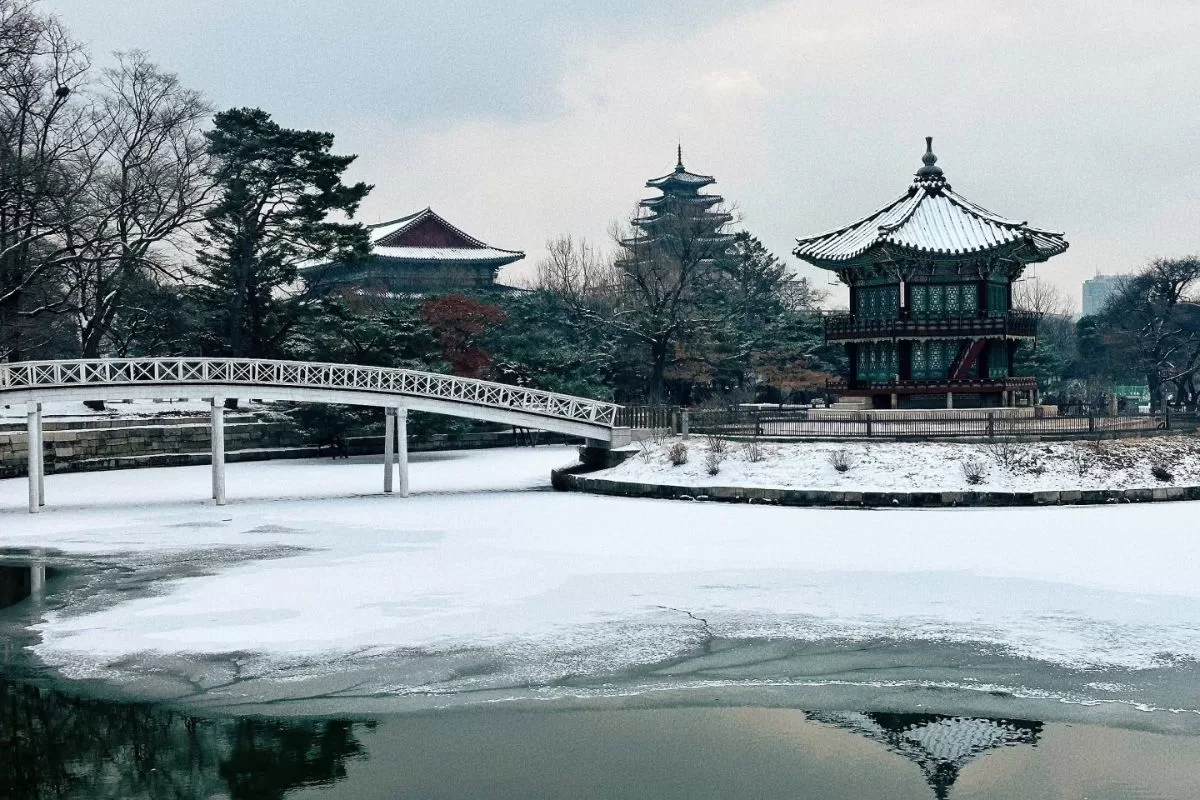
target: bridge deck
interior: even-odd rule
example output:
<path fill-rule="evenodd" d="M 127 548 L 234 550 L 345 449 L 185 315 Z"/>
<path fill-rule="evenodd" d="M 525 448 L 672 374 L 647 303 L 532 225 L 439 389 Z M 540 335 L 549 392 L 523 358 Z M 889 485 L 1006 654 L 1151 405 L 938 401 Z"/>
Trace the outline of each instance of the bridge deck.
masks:
<path fill-rule="evenodd" d="M 240 358 L 137 358 L 129 359 L 95 359 L 0 363 L 0 404 L 27 403 L 30 448 L 30 512 L 44 504 L 43 469 L 41 454 L 41 404 L 51 401 L 195 398 L 211 399 L 213 435 L 213 497 L 223 504 L 225 495 L 221 400 L 231 397 L 372 406 L 387 409 L 388 446 L 385 458 L 385 491 L 391 491 L 392 430 L 397 434 L 396 451 L 404 453 L 406 411 L 413 410 L 477 419 L 580 436 L 606 447 L 613 443 L 617 405 L 603 401 L 461 377 L 396 368 Z M 401 487 L 407 486 L 406 459 L 401 458 Z"/>

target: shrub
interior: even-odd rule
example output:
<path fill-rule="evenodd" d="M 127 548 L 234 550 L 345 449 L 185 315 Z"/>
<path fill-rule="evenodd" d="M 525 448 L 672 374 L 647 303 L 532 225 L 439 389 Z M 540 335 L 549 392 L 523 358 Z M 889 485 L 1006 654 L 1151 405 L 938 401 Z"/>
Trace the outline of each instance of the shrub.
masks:
<path fill-rule="evenodd" d="M 762 462 L 767 456 L 761 443 L 758 439 L 753 439 L 743 443 L 743 452 L 747 461 L 754 463 Z"/>
<path fill-rule="evenodd" d="M 710 453 L 715 453 L 719 455 L 723 458 L 728 453 L 729 447 L 729 443 L 726 438 L 710 434 L 706 436 L 706 445 Z"/>
<path fill-rule="evenodd" d="M 705 466 L 706 470 L 709 475 L 715 475 L 719 473 L 720 467 L 728 452 L 729 445 L 728 440 L 721 437 L 709 434 L 706 438 L 706 442 L 707 448 L 705 456 Z"/>
<path fill-rule="evenodd" d="M 1174 478 L 1173 474 L 1163 466 L 1159 465 L 1154 465 L 1151 469 L 1152 474 L 1158 481 L 1168 483 L 1173 482 Z"/>
<path fill-rule="evenodd" d="M 848 451 L 843 449 L 829 453 L 827 459 L 836 471 L 844 473 L 851 469 L 854 465 L 853 459 Z"/>
<path fill-rule="evenodd" d="M 976 458 L 971 457 L 961 462 L 963 474 L 968 484 L 975 485 L 981 484 L 986 479 L 986 471 L 983 462 Z"/>
<path fill-rule="evenodd" d="M 673 466 L 679 466 L 687 463 L 688 459 L 688 449 L 686 444 L 682 442 L 674 442 L 668 447 L 667 452 L 668 458 Z"/>

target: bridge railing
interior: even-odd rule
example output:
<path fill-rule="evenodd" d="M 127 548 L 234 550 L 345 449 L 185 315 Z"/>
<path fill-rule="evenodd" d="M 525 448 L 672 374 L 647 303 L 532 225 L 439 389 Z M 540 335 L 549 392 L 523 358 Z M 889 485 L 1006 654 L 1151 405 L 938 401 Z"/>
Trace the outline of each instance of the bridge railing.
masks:
<path fill-rule="evenodd" d="M 206 384 L 291 387 L 392 393 L 467 403 L 612 427 L 619 405 L 557 393 L 435 373 L 396 368 L 338 364 L 237 358 L 146 358 L 65 360 L 0 363 L 0 390 L 93 386 L 114 386 L 148 384 Z"/>

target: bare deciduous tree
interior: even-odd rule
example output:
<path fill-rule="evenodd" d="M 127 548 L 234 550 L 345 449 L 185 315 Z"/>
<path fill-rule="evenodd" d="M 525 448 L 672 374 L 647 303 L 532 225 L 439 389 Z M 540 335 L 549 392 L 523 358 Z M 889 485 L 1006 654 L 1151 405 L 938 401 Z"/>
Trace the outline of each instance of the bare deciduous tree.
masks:
<path fill-rule="evenodd" d="M 74 246 L 68 231 L 89 211 L 83 197 L 95 166 L 92 159 L 94 145 L 100 136 L 89 109 L 79 92 L 90 64 L 85 54 L 55 17 L 39 13 L 29 1 L 0 0 L 0 358 L 21 358 L 39 343 L 29 338 L 30 321 L 59 307 L 59 273 L 73 256 Z"/>
<path fill-rule="evenodd" d="M 211 111 L 199 93 L 182 86 L 176 75 L 161 70 L 139 51 L 117 55 L 117 65 L 104 71 L 101 83 L 104 91 L 94 110 L 95 124 L 103 136 L 96 142 L 95 173 L 82 200 L 91 205 L 91 212 L 75 219 L 70 242 L 78 244 L 70 265 L 64 303 L 73 316 L 81 354 L 86 358 L 100 355 L 116 315 L 122 311 L 127 288 L 137 278 L 173 277 L 171 255 L 183 246 L 187 230 L 202 221 L 212 187 L 201 124 Z"/>

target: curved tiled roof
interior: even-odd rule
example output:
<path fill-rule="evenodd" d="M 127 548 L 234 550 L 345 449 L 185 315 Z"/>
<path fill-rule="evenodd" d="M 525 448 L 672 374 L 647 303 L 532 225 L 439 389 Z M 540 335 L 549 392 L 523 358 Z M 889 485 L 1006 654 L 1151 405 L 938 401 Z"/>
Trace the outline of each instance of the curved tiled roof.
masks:
<path fill-rule="evenodd" d="M 1014 245 L 1029 245 L 1017 255 L 1025 262 L 1043 261 L 1066 250 L 1068 245 L 1062 233 L 1031 227 L 1026 222 L 1004 218 L 975 204 L 953 191 L 936 162 L 930 147 L 923 167 L 905 194 L 887 205 L 851 224 L 825 233 L 798 239 L 794 255 L 819 266 L 833 266 L 859 257 L 878 245 L 889 245 L 911 251 L 917 255 L 958 256 L 982 253 Z"/>
<path fill-rule="evenodd" d="M 646 186 L 652 188 L 665 189 L 675 187 L 698 189 L 716 182 L 714 177 L 692 173 L 686 170 L 682 165 L 678 165 L 672 173 L 661 177 L 648 180 Z"/>
<path fill-rule="evenodd" d="M 372 250 L 372 255 L 385 258 L 412 261 L 483 262 L 499 261 L 505 264 L 514 262 L 524 257 L 524 252 L 506 250 L 492 247 L 472 248 L 446 247 L 420 247 L 410 246 L 398 247 L 376 246 Z"/>
<path fill-rule="evenodd" d="M 368 226 L 372 244 L 372 253 L 377 256 L 412 261 L 501 262 L 506 265 L 524 257 L 524 252 L 493 247 L 461 230 L 427 207 L 415 213 L 389 221 Z M 461 245 L 437 246 L 400 244 L 405 234 L 430 219 L 462 239 Z"/>
<path fill-rule="evenodd" d="M 705 186 L 715 183 L 715 178 L 711 176 L 692 173 L 685 169 L 682 158 L 682 149 L 680 144 L 677 150 L 677 163 L 673 172 L 661 177 L 648 180 L 646 186 L 650 188 L 656 188 L 667 192 L 672 189 L 697 190 Z"/>

